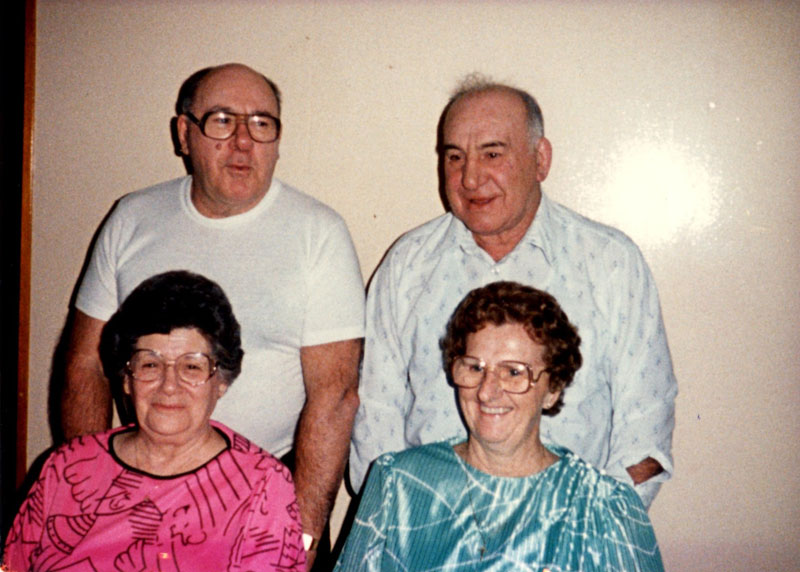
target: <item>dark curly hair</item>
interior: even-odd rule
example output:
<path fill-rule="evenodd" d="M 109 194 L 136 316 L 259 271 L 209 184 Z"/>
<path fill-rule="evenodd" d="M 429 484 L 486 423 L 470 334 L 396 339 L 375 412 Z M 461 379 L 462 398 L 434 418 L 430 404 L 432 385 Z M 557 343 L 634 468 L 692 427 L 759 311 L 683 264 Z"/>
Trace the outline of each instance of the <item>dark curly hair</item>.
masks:
<path fill-rule="evenodd" d="M 131 356 L 140 337 L 152 334 L 169 334 L 172 330 L 180 328 L 192 328 L 198 330 L 206 339 L 211 347 L 212 357 L 227 384 L 231 384 L 240 373 L 243 351 L 241 347 L 240 328 L 227 297 L 219 285 L 201 275 L 182 270 L 177 270 L 156 275 L 145 280 L 135 288 L 105 325 L 101 335 L 99 350 L 104 372 L 113 385 L 119 388 L 124 377 L 126 365 Z"/>
<path fill-rule="evenodd" d="M 554 297 L 547 293 L 515 282 L 504 281 L 492 283 L 470 291 L 458 306 L 447 324 L 445 336 L 440 341 L 445 369 L 450 380 L 453 364 L 457 358 L 466 355 L 467 336 L 488 325 L 521 324 L 534 342 L 543 346 L 543 357 L 549 376 L 549 391 L 562 391 L 557 402 L 542 414 L 555 416 L 563 405 L 563 390 L 571 383 L 582 362 L 580 351 L 580 339 L 576 327 L 572 325 Z"/>

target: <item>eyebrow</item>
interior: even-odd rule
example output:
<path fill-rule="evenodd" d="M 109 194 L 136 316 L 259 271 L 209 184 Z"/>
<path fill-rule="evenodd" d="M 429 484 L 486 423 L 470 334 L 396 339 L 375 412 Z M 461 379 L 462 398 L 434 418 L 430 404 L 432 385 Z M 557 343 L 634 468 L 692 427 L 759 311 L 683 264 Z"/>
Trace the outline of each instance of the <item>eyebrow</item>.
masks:
<path fill-rule="evenodd" d="M 484 150 L 494 148 L 507 148 L 508 144 L 502 141 L 491 141 L 478 145 L 478 150 Z M 463 151 L 460 147 L 454 144 L 445 144 L 441 147 L 445 152 L 450 150 Z"/>
<path fill-rule="evenodd" d="M 479 145 L 478 148 L 482 150 L 490 148 L 494 148 L 499 147 L 504 148 L 508 147 L 508 144 L 502 141 L 490 141 Z"/>
<path fill-rule="evenodd" d="M 277 115 L 269 111 L 263 110 L 259 110 L 252 113 L 239 113 L 235 111 L 229 106 L 218 105 L 212 107 L 204 113 L 213 113 L 222 111 L 227 113 L 239 115 L 247 115 L 251 116 L 258 115 L 267 115 L 271 117 L 277 117 Z"/>

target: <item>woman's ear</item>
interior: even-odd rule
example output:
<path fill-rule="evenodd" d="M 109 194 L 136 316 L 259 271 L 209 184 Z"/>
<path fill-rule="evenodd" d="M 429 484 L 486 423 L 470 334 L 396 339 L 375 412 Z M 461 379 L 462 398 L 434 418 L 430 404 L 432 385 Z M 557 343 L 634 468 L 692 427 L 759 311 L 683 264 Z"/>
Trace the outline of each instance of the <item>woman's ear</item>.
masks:
<path fill-rule="evenodd" d="M 554 406 L 557 402 L 561 394 L 561 390 L 552 391 L 552 390 L 547 393 L 543 402 L 543 409 L 548 410 Z"/>
<path fill-rule="evenodd" d="M 130 396 L 131 394 L 131 380 L 129 376 L 125 375 L 123 379 L 122 387 L 125 394 Z"/>

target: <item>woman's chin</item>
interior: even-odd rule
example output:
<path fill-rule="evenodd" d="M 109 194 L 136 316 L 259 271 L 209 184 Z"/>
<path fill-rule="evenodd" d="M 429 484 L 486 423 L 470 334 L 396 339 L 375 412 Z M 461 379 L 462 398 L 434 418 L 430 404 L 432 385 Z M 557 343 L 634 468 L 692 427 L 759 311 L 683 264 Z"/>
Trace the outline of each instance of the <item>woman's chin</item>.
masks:
<path fill-rule="evenodd" d="M 187 421 L 159 415 L 151 415 L 144 422 L 139 424 L 140 429 L 153 436 L 164 437 L 174 437 L 191 432 L 191 426 Z"/>
<path fill-rule="evenodd" d="M 513 423 L 509 415 L 482 415 L 471 431 L 479 440 L 489 443 L 501 443 L 507 440 L 513 432 Z"/>
<path fill-rule="evenodd" d="M 473 432 L 475 443 L 481 447 L 496 450 L 501 450 L 509 444 L 510 438 L 510 432 L 505 428 L 486 428 Z"/>

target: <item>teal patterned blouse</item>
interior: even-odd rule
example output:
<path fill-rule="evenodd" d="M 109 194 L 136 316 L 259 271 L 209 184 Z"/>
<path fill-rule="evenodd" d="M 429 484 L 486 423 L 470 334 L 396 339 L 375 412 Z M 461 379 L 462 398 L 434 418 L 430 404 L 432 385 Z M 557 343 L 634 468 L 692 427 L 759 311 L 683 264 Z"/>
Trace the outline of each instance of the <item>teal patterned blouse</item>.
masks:
<path fill-rule="evenodd" d="M 565 448 L 547 445 L 561 459 L 537 474 L 522 478 L 498 477 L 484 473 L 465 463 L 452 448 L 463 437 L 381 456 L 372 466 L 352 530 L 334 570 L 346 571 L 443 571 L 447 570 L 516 571 L 664 571 L 654 531 L 641 500 L 631 487 L 599 472 Z"/>

